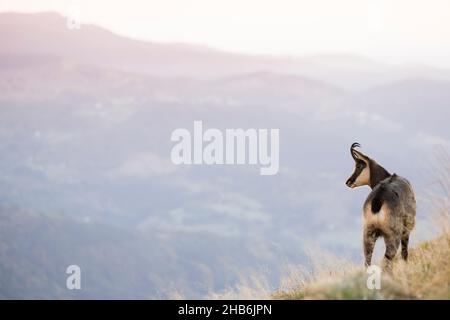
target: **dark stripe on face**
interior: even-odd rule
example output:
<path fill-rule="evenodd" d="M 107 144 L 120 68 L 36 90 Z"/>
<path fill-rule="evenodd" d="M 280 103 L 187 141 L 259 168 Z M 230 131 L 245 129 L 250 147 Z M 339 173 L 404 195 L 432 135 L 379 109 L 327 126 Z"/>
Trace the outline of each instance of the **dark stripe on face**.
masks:
<path fill-rule="evenodd" d="M 359 159 L 356 159 L 355 162 L 355 169 L 353 173 L 350 178 L 346 181 L 346 185 L 350 187 L 356 180 L 363 170 L 366 168 L 367 164 L 363 161 Z"/>

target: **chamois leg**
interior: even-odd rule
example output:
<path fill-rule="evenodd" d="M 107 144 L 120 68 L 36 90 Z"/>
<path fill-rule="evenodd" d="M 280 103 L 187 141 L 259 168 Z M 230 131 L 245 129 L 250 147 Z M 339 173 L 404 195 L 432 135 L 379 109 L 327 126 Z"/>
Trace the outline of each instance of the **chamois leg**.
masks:
<path fill-rule="evenodd" d="M 385 256 L 385 269 L 388 273 L 392 273 L 393 261 L 394 258 L 397 252 L 400 245 L 400 237 L 396 235 L 390 235 L 386 234 L 385 236 L 384 234 L 384 239 L 386 247 Z"/>
<path fill-rule="evenodd" d="M 366 267 L 370 266 L 374 247 L 378 236 L 377 232 L 373 229 L 372 228 L 368 228 L 364 230 L 364 234 L 363 236 L 364 240 L 364 245 L 365 265 Z"/>
<path fill-rule="evenodd" d="M 408 212 L 408 214 L 403 217 L 403 228 L 401 242 L 401 248 L 402 246 L 401 252 L 402 258 L 406 261 L 408 257 L 408 246 L 410 233 L 414 226 L 415 222 L 415 210 L 413 210 Z"/>
<path fill-rule="evenodd" d="M 401 244 L 401 255 L 403 259 L 403 260 L 407 261 L 408 257 L 408 251 L 409 235 L 409 231 L 404 231 L 402 235 Z"/>

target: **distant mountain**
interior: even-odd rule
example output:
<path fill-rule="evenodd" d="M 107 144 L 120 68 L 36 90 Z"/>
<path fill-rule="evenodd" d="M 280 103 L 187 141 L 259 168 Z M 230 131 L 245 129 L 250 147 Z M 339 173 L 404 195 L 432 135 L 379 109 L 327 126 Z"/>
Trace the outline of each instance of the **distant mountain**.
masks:
<path fill-rule="evenodd" d="M 266 56 L 255 61 L 254 57 L 223 52 L 200 46 L 181 44 L 163 44 L 133 40 L 112 33 L 102 28 L 90 25 L 84 25 L 78 30 L 71 30 L 66 27 L 66 20 L 61 16 L 55 13 L 22 14 L 10 13 L 0 13 L 0 35 L 3 39 L 0 54 L 7 55 L 12 54 L 22 56 L 32 55 L 62 57 L 75 60 L 81 63 L 112 67 L 119 69 L 136 72 L 167 76 L 176 75 L 215 75 L 219 73 L 238 72 L 261 68 L 267 63 L 283 64 L 283 62 Z"/>
<path fill-rule="evenodd" d="M 300 75 L 276 73 L 267 71 L 262 71 L 218 77 L 210 81 L 186 77 L 169 77 L 125 71 L 100 65 L 90 65 L 76 61 L 63 58 L 45 59 L 41 58 L 30 59 L 25 56 L 18 56 L 14 55 L 4 60 L 4 67 L 0 69 L 0 89 L 3 93 L 1 100 L 17 99 L 21 100 L 28 99 L 64 101 L 69 97 L 72 102 L 79 101 L 85 103 L 89 101 L 94 104 L 100 101 L 110 101 L 116 99 L 131 99 L 136 103 L 143 104 L 158 100 L 177 102 L 198 102 L 198 97 L 209 102 L 226 100 L 243 102 L 253 99 L 257 99 L 261 96 L 261 92 L 265 92 L 265 99 L 257 104 L 264 105 L 279 103 L 283 99 L 283 105 L 302 106 L 316 105 L 339 100 L 346 96 L 346 91 L 320 80 L 311 79 Z"/>
<path fill-rule="evenodd" d="M 0 67 L 17 65 L 22 62 L 28 65 L 52 59 L 65 59 L 74 60 L 82 64 L 94 65 L 157 76 L 177 76 L 198 78 L 227 76 L 240 73 L 250 73 L 264 71 L 301 75 L 334 84 L 336 86 L 354 91 L 416 75 L 418 69 L 434 77 L 450 79 L 450 72 L 444 72 L 425 67 L 418 68 L 389 66 L 363 57 L 347 54 L 314 55 L 305 57 L 296 57 L 257 55 L 247 55 L 222 51 L 198 45 L 180 44 L 166 44 L 135 40 L 117 35 L 105 29 L 91 25 L 82 25 L 78 31 L 66 28 L 66 19 L 61 15 L 50 12 L 32 14 L 14 13 L 0 13 L 0 36 L 2 40 L 0 51 Z"/>
<path fill-rule="evenodd" d="M 389 119 L 401 123 L 407 124 L 411 132 L 417 129 L 434 131 L 450 139 L 447 128 L 450 117 L 450 110 L 448 106 L 450 99 L 450 80 L 434 79 L 423 76 L 419 78 L 410 78 L 396 82 L 372 88 L 355 96 L 355 103 L 358 104 L 363 108 L 367 110 L 376 110 L 377 113 L 382 114 Z"/>
<path fill-rule="evenodd" d="M 69 218 L 56 215 L 40 214 L 16 208 L 1 206 L 0 211 L 0 299 L 151 299 L 172 298 L 181 295 L 194 298 L 201 298 L 208 293 L 220 290 L 237 282 L 247 273 L 259 272 L 256 261 L 260 264 L 268 264 L 267 258 L 254 251 L 247 239 L 224 239 L 217 235 L 198 235 L 179 233 L 175 237 L 160 230 L 153 233 L 145 233 L 101 224 L 77 221 Z M 74 263 L 81 268 L 81 290 L 67 290 L 66 285 L 66 268 Z M 235 259 L 239 259 L 239 268 L 219 253 L 236 252 Z M 278 269 L 277 260 L 270 261 L 273 270 Z M 273 280 L 273 272 L 269 277 Z"/>

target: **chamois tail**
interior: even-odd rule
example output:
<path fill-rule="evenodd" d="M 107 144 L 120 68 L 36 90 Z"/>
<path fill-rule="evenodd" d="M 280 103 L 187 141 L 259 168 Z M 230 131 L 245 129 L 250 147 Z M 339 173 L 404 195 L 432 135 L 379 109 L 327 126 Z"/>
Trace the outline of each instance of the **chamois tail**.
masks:
<path fill-rule="evenodd" d="M 380 185 L 375 195 L 372 200 L 371 205 L 371 210 L 373 214 L 377 214 L 380 211 L 387 193 L 389 192 L 388 184 L 394 180 L 396 178 L 396 174 L 394 173 L 389 179 L 388 181 L 380 183 Z"/>

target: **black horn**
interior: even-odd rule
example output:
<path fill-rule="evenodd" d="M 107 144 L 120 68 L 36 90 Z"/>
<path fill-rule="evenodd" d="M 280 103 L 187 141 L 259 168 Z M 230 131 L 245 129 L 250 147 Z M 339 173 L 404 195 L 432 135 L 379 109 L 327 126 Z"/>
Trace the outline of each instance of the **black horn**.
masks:
<path fill-rule="evenodd" d="M 356 161 L 357 157 L 354 151 L 354 148 L 359 147 L 360 147 L 362 146 L 358 143 L 356 142 L 352 144 L 350 150 L 351 154 L 354 160 L 355 159 Z"/>

